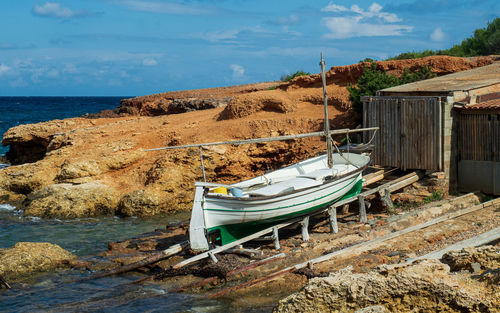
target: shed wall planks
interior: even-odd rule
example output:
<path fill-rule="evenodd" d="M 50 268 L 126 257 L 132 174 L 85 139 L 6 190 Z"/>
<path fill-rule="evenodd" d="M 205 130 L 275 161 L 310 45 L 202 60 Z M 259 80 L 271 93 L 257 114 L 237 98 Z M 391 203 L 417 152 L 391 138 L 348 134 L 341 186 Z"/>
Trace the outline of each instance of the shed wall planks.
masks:
<path fill-rule="evenodd" d="M 472 114 L 462 113 L 458 115 L 458 156 L 459 160 L 488 161 L 500 162 L 500 114 L 487 114 L 489 113 L 479 114 L 476 113 Z"/>
<path fill-rule="evenodd" d="M 404 170 L 411 169 L 442 170 L 442 160 L 441 151 L 443 142 L 441 129 L 442 111 L 441 104 L 438 97 L 370 97 L 363 105 L 364 127 L 379 126 L 380 129 L 375 138 L 375 149 L 372 156 L 374 163 L 383 166 L 399 167 Z"/>

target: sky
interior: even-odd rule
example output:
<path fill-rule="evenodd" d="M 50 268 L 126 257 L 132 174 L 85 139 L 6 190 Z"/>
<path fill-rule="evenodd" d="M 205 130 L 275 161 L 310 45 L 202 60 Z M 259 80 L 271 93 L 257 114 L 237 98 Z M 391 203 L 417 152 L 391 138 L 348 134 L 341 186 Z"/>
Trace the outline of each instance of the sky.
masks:
<path fill-rule="evenodd" d="M 380 60 L 408 51 L 421 51 L 427 49 L 446 49 L 472 35 L 475 29 L 486 27 L 487 23 L 500 15 L 500 0 L 433 0 L 369 1 L 359 0 L 347 1 L 251 0 L 187 0 L 183 1 L 163 0 L 5 0 L 0 2 L 0 96 L 137 96 L 175 90 L 214 87 L 277 80 L 283 75 L 300 70 L 318 74 L 320 53 L 324 55 L 327 67 L 355 63 L 367 57 Z"/>

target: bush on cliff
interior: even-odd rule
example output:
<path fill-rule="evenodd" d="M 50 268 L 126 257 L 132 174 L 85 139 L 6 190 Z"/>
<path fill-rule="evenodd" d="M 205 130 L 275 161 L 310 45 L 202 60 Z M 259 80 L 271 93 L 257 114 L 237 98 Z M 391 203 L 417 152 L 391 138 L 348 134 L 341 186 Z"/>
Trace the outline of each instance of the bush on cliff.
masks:
<path fill-rule="evenodd" d="M 486 28 L 482 28 L 474 30 L 474 35 L 464 40 L 459 44 L 454 46 L 450 49 L 433 51 L 434 50 L 426 50 L 419 52 L 416 51 L 403 53 L 388 59 L 389 60 L 413 59 L 436 55 L 447 55 L 461 57 L 480 56 L 496 54 L 500 54 L 500 19 L 498 17 L 489 22 Z"/>
<path fill-rule="evenodd" d="M 311 75 L 311 73 L 300 70 L 292 74 L 289 74 L 281 76 L 280 80 L 284 82 L 286 82 L 290 81 L 296 77 L 301 76 Z"/>
<path fill-rule="evenodd" d="M 375 95 L 376 91 L 382 89 L 413 82 L 434 77 L 436 76 L 425 64 L 421 69 L 415 72 L 411 72 L 406 68 L 400 78 L 392 74 L 388 74 L 387 72 L 376 69 L 376 63 L 374 62 L 369 66 L 365 66 L 363 74 L 359 79 L 357 85 L 349 85 L 347 88 L 350 94 L 350 99 L 353 104 L 353 109 L 358 113 L 362 112 L 362 107 L 361 96 L 370 96 Z"/>

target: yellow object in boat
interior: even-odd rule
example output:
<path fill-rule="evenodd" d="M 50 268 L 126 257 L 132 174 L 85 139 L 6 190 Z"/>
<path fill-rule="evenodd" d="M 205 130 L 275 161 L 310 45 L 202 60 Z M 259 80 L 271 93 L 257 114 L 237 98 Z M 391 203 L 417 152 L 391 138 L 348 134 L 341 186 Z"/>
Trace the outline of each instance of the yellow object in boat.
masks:
<path fill-rule="evenodd" d="M 218 187 L 212 190 L 214 191 L 212 192 L 226 195 L 228 194 L 227 189 L 226 187 Z"/>

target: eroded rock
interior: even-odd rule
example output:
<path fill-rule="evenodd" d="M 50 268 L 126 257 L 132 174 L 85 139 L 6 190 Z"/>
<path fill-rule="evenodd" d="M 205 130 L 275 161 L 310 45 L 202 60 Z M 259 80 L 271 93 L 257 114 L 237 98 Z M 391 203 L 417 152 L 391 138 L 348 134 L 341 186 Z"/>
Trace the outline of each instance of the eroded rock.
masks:
<path fill-rule="evenodd" d="M 283 113 L 294 112 L 297 108 L 297 103 L 288 96 L 285 92 L 276 90 L 272 93 L 264 91 L 257 92 L 248 94 L 238 95 L 232 98 L 231 100 L 221 113 L 219 119 L 223 120 L 228 119 L 232 119 L 244 117 L 260 111 L 270 111 Z"/>
<path fill-rule="evenodd" d="M 119 193 L 113 189 L 99 182 L 92 182 L 78 185 L 66 184 L 54 184 L 30 194 L 23 203 L 22 209 L 26 215 L 38 216 L 48 218 L 61 218 L 66 219 L 84 217 L 90 217 L 114 214 L 119 200 Z"/>
<path fill-rule="evenodd" d="M 450 275 L 448 266 L 436 260 L 426 260 L 408 266 L 394 265 L 390 266 L 384 265 L 368 273 L 353 273 L 350 268 L 331 273 L 329 277 L 311 279 L 304 289 L 280 301 L 274 312 L 351 312 L 371 306 L 383 306 L 390 312 L 490 312 L 500 309 L 500 303 L 492 296 L 493 290 L 487 288 L 478 281 L 471 281 L 469 277 Z"/>
<path fill-rule="evenodd" d="M 473 269 L 475 264 L 479 264 L 482 269 L 500 269 L 500 248 L 492 246 L 486 246 L 477 248 L 473 247 L 469 248 L 465 248 L 459 251 L 450 251 L 444 254 L 441 261 L 449 265 L 452 271 L 459 271 L 466 270 L 472 272 L 476 272 L 478 271 Z"/>
<path fill-rule="evenodd" d="M 163 198 L 158 194 L 148 190 L 136 190 L 131 192 L 124 195 L 120 200 L 118 207 L 117 214 L 124 216 L 140 216 L 140 217 L 157 215 L 158 214 L 167 212 L 169 208 L 168 208 L 167 204 Z"/>
<path fill-rule="evenodd" d="M 12 248 L 0 249 L 0 275 L 4 277 L 8 282 L 14 282 L 29 277 L 31 273 L 46 271 L 53 269 L 60 265 L 63 261 L 76 258 L 77 257 L 55 244 L 48 243 L 26 242 L 18 242 Z"/>

